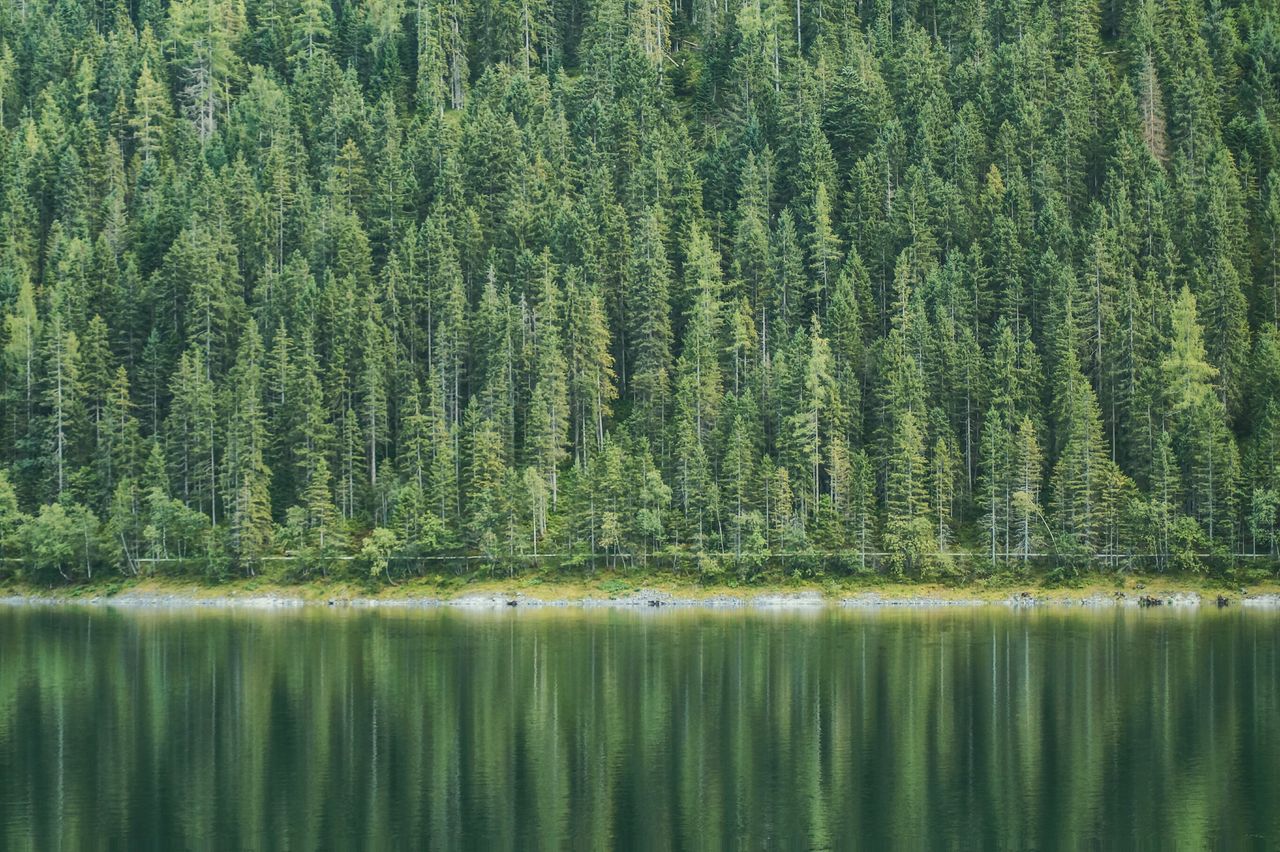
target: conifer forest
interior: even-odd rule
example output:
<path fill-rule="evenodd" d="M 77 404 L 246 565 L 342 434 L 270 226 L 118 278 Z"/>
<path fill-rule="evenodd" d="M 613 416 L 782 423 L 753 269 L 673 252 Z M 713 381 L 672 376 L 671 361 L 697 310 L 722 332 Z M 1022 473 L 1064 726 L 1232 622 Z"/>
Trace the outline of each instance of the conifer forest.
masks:
<path fill-rule="evenodd" d="M 122 574 L 398 577 L 456 568 L 646 571 L 657 566 L 729 579 L 767 572 L 941 577 L 1007 571 L 1200 571 L 1241 564 L 1274 567 L 1280 540 L 1280 9 L 1270 0 L 172 0 L 0 0 L 0 571 L 48 584 Z"/>

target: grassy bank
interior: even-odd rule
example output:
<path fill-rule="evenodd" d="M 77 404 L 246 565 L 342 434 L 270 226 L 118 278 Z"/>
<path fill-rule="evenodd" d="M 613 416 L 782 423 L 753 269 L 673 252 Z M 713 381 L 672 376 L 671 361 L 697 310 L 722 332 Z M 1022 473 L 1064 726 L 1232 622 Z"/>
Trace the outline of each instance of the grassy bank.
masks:
<path fill-rule="evenodd" d="M 284 598 L 316 604 L 360 600 L 387 601 L 425 599 L 448 601 L 462 598 L 507 596 L 543 602 L 624 599 L 640 593 L 657 593 L 688 602 L 820 594 L 829 603 L 871 594 L 892 601 L 1005 600 L 1025 592 L 1043 603 L 1072 602 L 1089 597 L 1197 594 L 1205 598 L 1280 595 L 1280 581 L 1273 577 L 1232 575 L 1213 577 L 1122 574 L 1094 575 L 1072 582 L 1051 582 L 1041 577 L 999 576 L 955 584 L 897 581 L 876 576 L 832 579 L 768 578 L 753 583 L 705 583 L 692 576 L 667 573 L 637 574 L 610 572 L 587 576 L 529 574 L 498 578 L 487 574 L 426 576 L 391 584 L 335 578 L 290 582 L 261 577 L 202 582 L 186 578 L 153 577 L 126 579 L 116 578 L 49 587 L 10 579 L 0 585 L 0 595 L 72 601 L 137 596 L 191 599 L 227 599 Z"/>

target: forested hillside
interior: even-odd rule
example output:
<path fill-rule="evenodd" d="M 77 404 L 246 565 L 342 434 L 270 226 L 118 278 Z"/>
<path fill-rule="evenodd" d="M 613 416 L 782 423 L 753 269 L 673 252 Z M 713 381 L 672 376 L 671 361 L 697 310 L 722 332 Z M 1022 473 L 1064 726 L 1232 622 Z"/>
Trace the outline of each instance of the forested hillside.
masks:
<path fill-rule="evenodd" d="M 0 0 L 0 543 L 8 568 L 38 579 L 165 570 L 200 574 L 421 571 L 427 555 L 638 568 L 656 561 L 705 572 L 807 571 L 980 572 L 1022 566 L 1183 568 L 1276 552 L 1280 476 L 1280 14 L 1270 0 L 731 0 Z"/>

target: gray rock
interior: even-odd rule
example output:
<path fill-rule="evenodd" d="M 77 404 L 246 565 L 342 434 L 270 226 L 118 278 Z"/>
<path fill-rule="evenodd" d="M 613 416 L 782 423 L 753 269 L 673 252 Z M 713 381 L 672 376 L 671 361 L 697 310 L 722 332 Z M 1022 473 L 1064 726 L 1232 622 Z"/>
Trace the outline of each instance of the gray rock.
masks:
<path fill-rule="evenodd" d="M 751 607 L 769 609 L 782 609 L 813 608 L 826 606 L 826 602 L 821 593 L 814 591 L 791 594 L 764 594 L 753 597 L 750 602 Z"/>

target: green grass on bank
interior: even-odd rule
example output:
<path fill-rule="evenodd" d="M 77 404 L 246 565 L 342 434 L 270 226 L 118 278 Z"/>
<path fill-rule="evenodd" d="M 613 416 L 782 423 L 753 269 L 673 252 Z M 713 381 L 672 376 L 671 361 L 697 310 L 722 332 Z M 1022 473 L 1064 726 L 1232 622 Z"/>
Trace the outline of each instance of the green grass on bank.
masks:
<path fill-rule="evenodd" d="M 456 598 L 475 595 L 508 595 L 547 600 L 607 599 L 625 597 L 641 590 L 654 590 L 687 600 L 728 596 L 750 599 L 759 595 L 817 593 L 832 601 L 869 593 L 892 599 L 977 599 L 1000 601 L 1023 591 L 1046 600 L 1071 600 L 1098 594 L 1157 595 L 1193 592 L 1205 597 L 1280 594 L 1280 580 L 1268 573 L 1239 571 L 1217 576 L 1183 575 L 1151 575 L 1128 573 L 1092 574 L 1066 582 L 1043 576 L 1004 574 L 961 582 L 919 582 L 875 576 L 829 578 L 764 576 L 748 581 L 706 582 L 695 575 L 666 572 L 604 572 L 582 576 L 542 573 L 495 576 L 485 570 L 466 574 L 439 574 L 382 583 L 344 577 L 315 578 L 301 583 L 261 576 L 212 581 L 165 577 L 112 578 L 49 587 L 11 578 L 0 584 L 0 595 L 79 600 L 126 595 L 157 595 L 199 598 L 246 598 L 278 596 L 319 603 L 331 600 L 373 599 Z"/>

